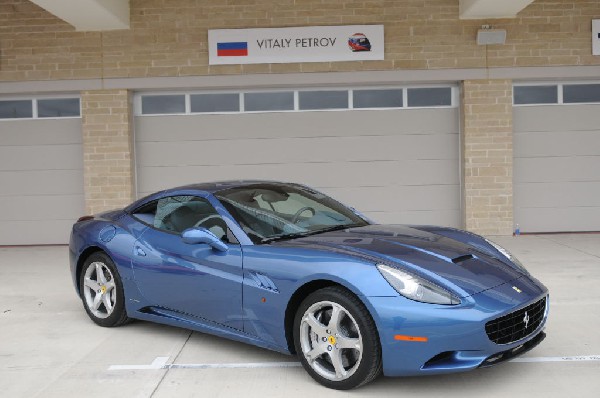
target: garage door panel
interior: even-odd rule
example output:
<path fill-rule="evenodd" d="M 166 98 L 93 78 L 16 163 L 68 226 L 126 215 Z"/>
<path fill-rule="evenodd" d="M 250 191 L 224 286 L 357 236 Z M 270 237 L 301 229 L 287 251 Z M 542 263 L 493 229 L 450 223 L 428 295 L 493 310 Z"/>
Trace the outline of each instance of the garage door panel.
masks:
<path fill-rule="evenodd" d="M 5 171 L 39 170 L 58 169 L 83 169 L 83 156 L 81 152 L 81 144 L 71 144 L 69 145 L 40 145 L 18 146 L 0 146 L 0 158 L 3 159 L 0 165 L 0 170 Z"/>
<path fill-rule="evenodd" d="M 457 213 L 453 213 L 443 210 L 427 210 L 425 211 L 409 211 L 387 212 L 381 212 L 371 211 L 364 214 L 377 223 L 388 224 L 402 224 L 423 225 L 460 226 L 460 219 Z"/>
<path fill-rule="evenodd" d="M 553 232 L 560 231 L 564 232 L 583 231 L 598 231 L 598 221 L 600 218 L 600 207 L 576 207 L 564 208 L 554 207 L 552 208 L 519 208 L 515 210 L 515 222 L 520 224 L 521 231 L 526 232 Z"/>
<path fill-rule="evenodd" d="M 63 244 L 68 243 L 73 220 L 54 220 L 37 221 L 20 220 L 18 221 L 3 221 L 0 226 L 0 241 L 4 245 L 43 244 Z"/>
<path fill-rule="evenodd" d="M 14 120 L 1 120 L 2 137 L 1 146 L 38 145 L 51 145 L 82 144 L 81 125 L 81 118 L 66 118 L 62 119 Z"/>
<path fill-rule="evenodd" d="M 246 139 L 218 141 L 146 142 L 138 143 L 139 152 L 138 161 L 139 166 L 216 165 L 243 164 L 286 163 L 304 162 L 308 157 L 311 162 L 326 162 L 352 160 L 359 161 L 410 159 L 458 159 L 457 134 L 445 134 L 443 135 L 399 136 L 374 137 L 335 137 L 307 138 L 255 139 Z"/>
<path fill-rule="evenodd" d="M 515 194 L 520 198 L 519 206 L 528 208 L 541 207 L 600 207 L 600 181 L 596 182 L 577 182 L 563 183 L 559 182 L 537 183 L 515 184 Z"/>
<path fill-rule="evenodd" d="M 0 214 L 0 222 L 25 220 L 30 221 L 38 221 L 43 222 L 50 219 L 57 220 L 70 220 L 74 222 L 77 215 L 83 215 L 84 209 L 84 198 L 82 193 L 78 195 L 53 195 L 17 196 L 0 196 L 0 208 L 4 210 Z"/>
<path fill-rule="evenodd" d="M 179 141 L 217 139 L 238 139 L 250 134 L 254 138 L 275 138 L 378 135 L 419 134 L 441 134 L 457 132 L 458 120 L 456 109 L 435 109 L 437 117 L 431 117 L 431 110 L 418 109 L 386 112 L 364 110 L 360 111 L 288 112 L 226 115 L 146 116 L 136 118 L 136 132 L 139 141 Z M 349 125 L 353 128 L 343 128 Z"/>
<path fill-rule="evenodd" d="M 514 165 L 516 171 L 515 178 L 516 182 L 553 182 L 600 181 L 600 155 L 598 156 L 560 157 L 545 157 L 515 158 Z"/>
<path fill-rule="evenodd" d="M 581 156 L 599 156 L 598 139 L 600 132 L 600 124 L 595 131 L 571 131 L 549 132 L 526 132 L 515 135 L 514 146 L 514 155 L 516 158 L 525 157 L 537 157 L 558 156 L 562 157 Z"/>
<path fill-rule="evenodd" d="M 514 220 L 524 232 L 600 231 L 600 105 L 592 104 L 563 104 L 565 105 L 513 107 L 514 137 Z"/>
<path fill-rule="evenodd" d="M 363 211 L 384 213 L 388 222 L 438 223 L 454 226 L 460 226 L 459 154 L 458 113 L 456 108 L 423 109 L 248 113 L 215 115 L 141 116 L 136 118 L 136 152 L 138 191 L 139 196 L 177 185 L 219 180 L 259 179 L 298 182 L 316 187 Z"/>
<path fill-rule="evenodd" d="M 598 105 L 591 104 L 589 105 L 537 106 L 525 107 L 513 107 L 513 122 L 516 133 L 527 132 L 551 132 L 582 131 L 597 130 L 600 125 L 600 113 L 598 110 Z"/>
<path fill-rule="evenodd" d="M 0 196 L 4 196 L 9 195 L 13 196 L 18 195 L 50 195 L 73 194 L 83 193 L 83 170 L 35 170 L 33 171 L 24 171 L 14 172 L 0 171 Z"/>
<path fill-rule="evenodd" d="M 315 163 L 244 165 L 197 166 L 179 167 L 145 167 L 138 177 L 138 183 L 141 188 L 141 192 L 151 192 L 177 185 L 181 185 L 205 181 L 247 179 L 261 179 L 300 182 L 315 186 L 326 187 L 387 186 L 392 184 L 421 186 L 419 185 L 458 184 L 458 168 L 456 160 L 418 160 L 414 161 Z"/>
<path fill-rule="evenodd" d="M 0 120 L 0 245 L 45 244 L 68 244 L 70 229 L 74 221 L 83 214 L 84 206 L 83 183 L 82 118 L 39 118 L 41 119 Z"/>
<path fill-rule="evenodd" d="M 457 185 L 439 185 L 405 186 L 391 185 L 393 186 L 337 188 L 315 187 L 339 200 L 365 212 L 377 211 L 381 208 L 392 209 L 399 211 L 458 210 L 456 203 L 447 201 L 446 198 L 461 194 Z"/>

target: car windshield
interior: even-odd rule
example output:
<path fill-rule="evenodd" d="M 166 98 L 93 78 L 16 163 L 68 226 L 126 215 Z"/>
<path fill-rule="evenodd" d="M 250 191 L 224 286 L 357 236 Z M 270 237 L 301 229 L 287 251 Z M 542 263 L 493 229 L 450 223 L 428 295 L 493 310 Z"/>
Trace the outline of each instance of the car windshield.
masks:
<path fill-rule="evenodd" d="M 254 243 L 267 243 L 277 240 L 288 239 L 316 234 L 328 231 L 368 225 L 367 221 L 350 209 L 329 197 L 321 193 L 300 185 L 274 184 L 256 184 L 247 186 L 219 191 L 215 195 L 236 220 Z"/>

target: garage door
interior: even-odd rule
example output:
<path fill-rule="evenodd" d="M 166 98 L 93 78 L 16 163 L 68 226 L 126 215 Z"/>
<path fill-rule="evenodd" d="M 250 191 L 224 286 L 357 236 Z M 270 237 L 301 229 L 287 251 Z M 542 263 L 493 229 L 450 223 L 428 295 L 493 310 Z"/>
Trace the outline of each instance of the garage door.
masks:
<path fill-rule="evenodd" d="M 282 112 L 248 112 L 248 100 L 244 111 L 231 114 L 140 115 L 136 117 L 136 146 L 138 193 L 144 195 L 163 188 L 190 183 L 226 179 L 263 179 L 299 182 L 313 186 L 362 211 L 377 221 L 391 223 L 438 224 L 452 226 L 460 226 L 460 202 L 458 148 L 458 113 L 454 103 L 430 108 L 405 106 L 411 103 L 406 90 L 402 90 L 404 97 L 403 107 L 396 109 L 356 109 L 363 100 L 354 94 L 353 110 L 319 111 L 298 111 L 298 97 L 303 98 L 301 93 L 295 92 L 296 111 Z M 419 104 L 418 97 L 412 103 Z"/>
<path fill-rule="evenodd" d="M 556 85 L 515 87 L 514 127 L 515 135 L 514 143 L 515 219 L 523 232 L 600 231 L 600 104 L 589 103 L 595 99 L 600 102 L 600 85 L 566 84 Z M 536 102 L 547 101 L 554 105 L 517 106 L 522 101 Z"/>
<path fill-rule="evenodd" d="M 28 110 L 24 115 L 18 111 L 12 115 L 7 109 L 15 106 L 0 102 L 0 116 L 14 116 L 10 118 L 1 118 L 0 125 L 0 245 L 45 244 L 63 244 L 68 242 L 71 224 L 84 212 L 82 151 L 81 136 L 81 119 L 77 117 L 44 118 L 43 107 L 36 109 L 37 101 L 33 102 L 34 110 L 32 115 Z M 75 98 L 77 113 L 79 115 L 79 100 Z"/>

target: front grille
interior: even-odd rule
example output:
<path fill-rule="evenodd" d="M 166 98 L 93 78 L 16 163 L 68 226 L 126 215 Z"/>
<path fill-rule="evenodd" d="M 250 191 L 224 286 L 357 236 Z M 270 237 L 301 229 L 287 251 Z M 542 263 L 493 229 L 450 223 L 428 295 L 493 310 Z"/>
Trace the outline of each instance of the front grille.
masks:
<path fill-rule="evenodd" d="M 491 341 L 497 344 L 508 344 L 517 341 L 526 337 L 536 330 L 541 323 L 545 314 L 546 304 L 546 297 L 524 308 L 486 323 L 485 328 L 487 334 Z"/>

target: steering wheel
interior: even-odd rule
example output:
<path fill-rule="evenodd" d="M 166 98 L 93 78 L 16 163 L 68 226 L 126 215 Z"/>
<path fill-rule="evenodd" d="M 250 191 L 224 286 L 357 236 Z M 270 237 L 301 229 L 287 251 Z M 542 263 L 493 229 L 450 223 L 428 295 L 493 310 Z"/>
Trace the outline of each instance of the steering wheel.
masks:
<path fill-rule="evenodd" d="M 304 212 L 306 211 L 310 211 L 312 213 L 311 217 L 315 215 L 317 213 L 316 212 L 313 207 L 305 206 L 307 207 L 303 207 L 296 212 L 292 218 L 291 222 L 294 224 L 296 224 L 299 220 L 300 215 Z"/>

